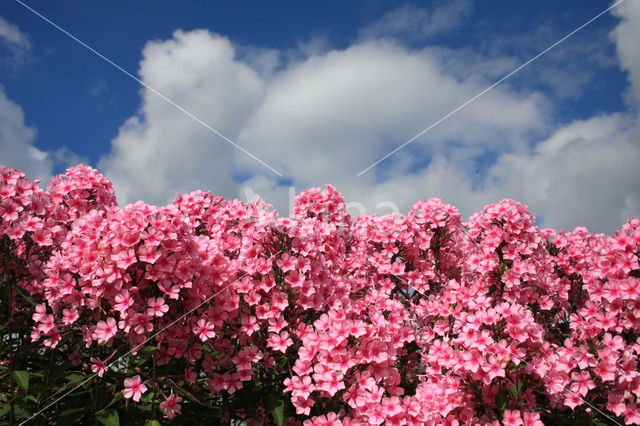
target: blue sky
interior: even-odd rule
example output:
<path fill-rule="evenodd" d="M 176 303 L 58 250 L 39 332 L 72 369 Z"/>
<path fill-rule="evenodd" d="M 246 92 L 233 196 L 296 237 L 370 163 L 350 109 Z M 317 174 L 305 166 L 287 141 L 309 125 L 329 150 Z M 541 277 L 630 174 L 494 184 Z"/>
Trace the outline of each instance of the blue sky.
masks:
<path fill-rule="evenodd" d="M 417 200 L 436 196 L 459 207 L 466 216 L 507 196 L 526 203 L 544 226 L 569 229 L 584 225 L 597 232 L 614 232 L 630 215 L 640 216 L 638 118 L 640 51 L 634 42 L 640 23 L 639 0 L 626 1 L 360 177 L 355 175 L 437 120 L 614 3 L 599 1 L 552 1 L 324 2 L 186 2 L 99 2 L 25 0 L 27 4 L 280 172 L 279 176 L 68 37 L 17 2 L 5 0 L 0 8 L 0 163 L 24 170 L 31 177 L 45 179 L 78 162 L 90 163 L 113 181 L 121 204 L 141 199 L 158 205 L 172 200 L 176 193 L 200 189 L 239 199 L 257 193 L 285 214 L 291 192 L 332 182 L 346 196 L 351 212 L 387 213 L 376 206 L 389 201 L 405 211 Z"/>

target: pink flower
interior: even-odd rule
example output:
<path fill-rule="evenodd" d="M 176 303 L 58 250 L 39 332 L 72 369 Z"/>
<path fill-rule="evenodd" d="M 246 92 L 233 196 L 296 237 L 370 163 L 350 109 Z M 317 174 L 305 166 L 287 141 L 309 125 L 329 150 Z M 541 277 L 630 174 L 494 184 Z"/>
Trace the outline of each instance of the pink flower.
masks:
<path fill-rule="evenodd" d="M 105 344 L 109 340 L 115 335 L 117 331 L 117 327 L 116 320 L 110 317 L 105 321 L 99 321 L 94 332 L 94 339 L 96 339 L 100 345 Z"/>
<path fill-rule="evenodd" d="M 99 376 L 97 377 L 102 377 L 107 368 L 104 362 L 103 362 L 96 358 L 92 357 L 91 356 L 90 360 L 93 364 L 91 367 L 92 372 L 97 374 Z"/>
<path fill-rule="evenodd" d="M 503 425 L 506 426 L 519 426 L 523 425 L 523 422 L 521 416 L 520 411 L 514 410 L 505 410 L 504 412 L 503 421 Z"/>
<path fill-rule="evenodd" d="M 125 389 L 122 391 L 124 397 L 128 399 L 131 398 L 137 403 L 140 399 L 141 395 L 147 391 L 147 387 L 141 380 L 140 375 L 133 376 L 135 377 L 125 379 L 124 382 Z"/>
<path fill-rule="evenodd" d="M 54 328 L 55 324 L 53 315 L 49 314 L 43 316 L 40 321 L 41 322 L 38 327 L 38 330 L 43 333 L 47 333 Z"/>
<path fill-rule="evenodd" d="M 68 326 L 74 323 L 79 317 L 78 310 L 74 307 L 70 309 L 64 309 L 63 312 L 63 316 L 62 321 L 64 325 Z"/>
<path fill-rule="evenodd" d="M 169 419 L 174 419 L 177 415 L 181 414 L 181 407 L 179 403 L 182 401 L 182 397 L 177 396 L 172 393 L 169 397 L 167 397 L 164 401 L 160 403 L 160 408 L 164 410 L 164 415 Z"/>
<path fill-rule="evenodd" d="M 152 331 L 154 327 L 152 321 L 151 322 L 152 317 L 148 316 L 149 315 L 143 313 L 139 313 L 134 316 L 134 325 L 135 325 L 134 329 L 135 333 L 142 335 Z"/>
<path fill-rule="evenodd" d="M 498 377 L 505 377 L 505 371 L 504 366 L 505 364 L 492 355 L 486 364 L 482 369 L 487 373 L 489 380 L 493 380 L 493 378 Z"/>
<path fill-rule="evenodd" d="M 571 387 L 571 391 L 577 392 L 583 396 L 586 396 L 589 391 L 590 390 L 595 388 L 595 383 L 591 379 L 589 372 L 585 371 L 579 373 L 575 372 L 570 376 L 575 383 Z"/>
<path fill-rule="evenodd" d="M 193 333 L 197 336 L 203 341 L 205 341 L 216 336 L 213 323 L 209 322 L 204 319 L 200 319 L 197 323 L 193 328 Z"/>
<path fill-rule="evenodd" d="M 78 366 L 82 364 L 82 357 L 78 351 L 74 351 L 74 352 L 68 355 L 68 357 L 72 362 L 73 365 Z"/>
<path fill-rule="evenodd" d="M 634 403 L 630 403 L 626 405 L 625 411 L 623 414 L 626 424 L 631 424 L 640 425 L 640 410 Z"/>
<path fill-rule="evenodd" d="M 280 259 L 276 262 L 277 264 L 283 272 L 291 271 L 295 269 L 296 263 L 295 258 L 286 253 L 284 253 Z"/>
<path fill-rule="evenodd" d="M 116 311 L 123 312 L 133 305 L 134 302 L 127 290 L 123 290 L 123 291 L 115 296 L 115 303 L 114 308 Z"/>
<path fill-rule="evenodd" d="M 524 426 L 544 426 L 544 424 L 540 419 L 540 414 L 536 412 L 531 412 L 525 411 L 524 414 Z"/>
<path fill-rule="evenodd" d="M 285 353 L 288 347 L 293 344 L 293 340 L 289 336 L 288 332 L 284 331 L 279 334 L 272 333 L 269 338 L 267 342 L 269 347 L 273 348 L 275 350 L 280 352 Z"/>
<path fill-rule="evenodd" d="M 165 302 L 164 298 L 160 297 L 156 298 L 149 298 L 148 304 L 149 308 L 147 310 L 147 315 L 151 317 L 155 316 L 158 317 L 162 317 L 169 310 L 169 306 Z"/>
<path fill-rule="evenodd" d="M 577 406 L 581 405 L 585 402 L 584 401 L 578 394 L 574 393 L 571 393 L 567 395 L 563 404 L 569 407 L 573 410 Z"/>

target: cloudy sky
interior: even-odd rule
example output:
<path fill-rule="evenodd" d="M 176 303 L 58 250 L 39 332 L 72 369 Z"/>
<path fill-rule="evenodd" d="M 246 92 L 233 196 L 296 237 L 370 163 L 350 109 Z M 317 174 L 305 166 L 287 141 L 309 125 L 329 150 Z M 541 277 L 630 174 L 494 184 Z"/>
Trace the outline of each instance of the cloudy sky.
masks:
<path fill-rule="evenodd" d="M 458 207 L 466 217 L 491 203 L 510 197 L 527 204 L 541 226 L 568 230 L 585 225 L 593 232 L 614 233 L 628 217 L 640 215 L 640 0 L 625 0 L 512 75 L 519 67 L 616 3 L 604 1 L 482 1 L 460 0 L 407 3 L 386 1 L 318 2 L 285 1 L 274 4 L 255 1 L 220 2 L 116 1 L 97 4 L 82 1 L 6 0 L 0 7 L 0 163 L 25 171 L 31 177 L 46 180 L 68 167 L 82 162 L 97 168 L 113 182 L 121 205 L 141 199 L 152 204 L 167 204 L 179 193 L 200 189 L 230 198 L 247 199 L 258 195 L 286 216 L 292 194 L 330 182 L 345 195 L 351 213 L 387 214 L 396 206 L 405 213 L 416 200 L 437 197 Z M 50 23 L 77 37 L 76 41 Z"/>

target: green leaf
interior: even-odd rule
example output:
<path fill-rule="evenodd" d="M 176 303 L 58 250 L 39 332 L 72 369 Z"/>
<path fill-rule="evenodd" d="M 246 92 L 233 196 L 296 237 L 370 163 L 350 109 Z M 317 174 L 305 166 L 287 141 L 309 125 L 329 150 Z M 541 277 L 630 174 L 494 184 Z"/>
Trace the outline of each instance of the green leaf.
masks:
<path fill-rule="evenodd" d="M 80 382 L 86 377 L 82 375 L 77 373 L 71 373 L 65 377 L 69 382 L 71 384 L 75 384 Z"/>
<path fill-rule="evenodd" d="M 36 302 L 27 294 L 20 288 L 16 286 L 15 288 L 19 294 L 33 306 L 37 306 Z"/>
<path fill-rule="evenodd" d="M 122 399 L 123 397 L 121 392 L 117 393 L 109 404 L 102 409 L 103 411 L 107 409 L 107 408 L 111 406 L 115 403 Z"/>
<path fill-rule="evenodd" d="M 151 420 L 146 423 L 145 422 L 145 426 L 161 426 L 161 423 L 159 421 L 155 420 Z"/>
<path fill-rule="evenodd" d="M 16 418 L 23 419 L 28 419 L 32 417 L 32 415 L 23 408 L 18 406 L 16 406 L 15 408 L 14 406 L 14 411 Z"/>
<path fill-rule="evenodd" d="M 96 419 L 101 423 L 106 426 L 119 426 L 119 417 L 118 412 L 114 409 L 106 409 L 96 413 Z"/>
<path fill-rule="evenodd" d="M 73 408 L 62 411 L 59 415 L 61 417 L 63 417 L 75 414 L 82 412 L 88 408 L 86 407 L 81 407 L 77 408 Z"/>
<path fill-rule="evenodd" d="M 22 370 L 12 371 L 12 377 L 16 382 L 21 389 L 25 392 L 25 395 L 28 391 L 29 385 L 29 373 L 26 371 Z"/>
<path fill-rule="evenodd" d="M 1 417 L 7 414 L 10 410 L 10 405 L 8 404 L 2 404 L 4 405 L 0 405 L 0 417 Z"/>
<path fill-rule="evenodd" d="M 503 391 L 496 394 L 495 399 L 496 405 L 500 413 L 501 416 L 504 412 L 508 404 L 508 398 L 504 391 Z"/>
<path fill-rule="evenodd" d="M 153 352 L 157 350 L 157 347 L 152 345 L 150 345 L 143 347 L 140 351 L 140 352 L 145 353 L 149 353 Z"/>
<path fill-rule="evenodd" d="M 284 419 L 284 400 L 279 398 L 273 394 L 269 394 L 266 398 L 266 406 L 269 411 L 272 415 L 275 421 L 278 426 L 282 426 Z"/>
<path fill-rule="evenodd" d="M 515 385 L 511 385 L 508 389 L 514 399 L 519 399 L 522 394 L 523 382 L 519 382 Z"/>

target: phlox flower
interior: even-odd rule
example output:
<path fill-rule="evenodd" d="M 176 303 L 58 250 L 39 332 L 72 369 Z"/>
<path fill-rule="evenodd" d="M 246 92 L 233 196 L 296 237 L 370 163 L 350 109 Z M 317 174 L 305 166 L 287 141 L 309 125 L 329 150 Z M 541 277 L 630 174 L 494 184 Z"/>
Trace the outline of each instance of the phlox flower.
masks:
<path fill-rule="evenodd" d="M 40 323 L 38 326 L 38 330 L 43 333 L 47 333 L 54 328 L 55 324 L 54 323 L 54 319 L 53 315 L 49 314 L 45 315 L 41 318 Z"/>
<path fill-rule="evenodd" d="M 43 303 L 39 303 L 41 304 L 36 305 L 35 310 L 36 311 L 32 316 L 33 321 L 36 322 L 41 322 L 41 320 L 45 317 L 46 313 L 46 305 Z"/>
<path fill-rule="evenodd" d="M 481 361 L 484 361 L 484 358 L 480 352 L 474 349 L 464 352 L 462 356 L 464 360 L 464 368 L 474 373 L 478 371 L 481 366 Z"/>
<path fill-rule="evenodd" d="M 82 357 L 78 351 L 75 351 L 68 355 L 69 360 L 71 360 L 73 365 L 78 366 L 82 364 Z"/>
<path fill-rule="evenodd" d="M 602 381 L 606 382 L 607 381 L 611 381 L 615 380 L 615 375 L 616 369 L 614 364 L 609 363 L 605 361 L 600 361 L 602 362 L 598 363 L 594 369 L 594 372 L 600 377 Z"/>
<path fill-rule="evenodd" d="M 589 372 L 585 371 L 579 373 L 576 372 L 572 373 L 571 378 L 575 383 L 571 387 L 571 391 L 577 392 L 583 396 L 586 396 L 589 391 L 590 390 L 595 388 L 595 383 L 591 379 Z"/>
<path fill-rule="evenodd" d="M 312 407 L 315 405 L 315 401 L 310 398 L 308 399 L 300 397 L 296 397 L 292 399 L 292 403 L 296 409 L 296 413 L 299 415 L 309 415 Z"/>
<path fill-rule="evenodd" d="M 135 315 L 133 320 L 134 328 L 135 333 L 142 335 L 146 332 L 151 332 L 153 329 L 153 324 L 151 321 L 152 317 L 151 317 L 146 314 L 142 314 L 140 313 Z"/>
<path fill-rule="evenodd" d="M 382 405 L 385 410 L 388 417 L 392 417 L 402 412 L 403 410 L 401 404 L 401 402 L 399 398 L 395 396 L 391 397 L 384 397 L 381 402 Z"/>
<path fill-rule="evenodd" d="M 74 323 L 79 317 L 78 310 L 74 307 L 70 309 L 65 309 L 63 310 L 63 314 L 62 323 L 67 326 L 68 326 Z"/>
<path fill-rule="evenodd" d="M 531 412 L 525 411 L 524 414 L 524 420 L 523 425 L 526 426 L 544 426 L 544 424 L 540 419 L 540 414 L 536 412 Z"/>
<path fill-rule="evenodd" d="M 103 377 L 103 375 L 107 368 L 105 362 L 93 357 L 91 357 L 90 360 L 91 361 L 93 365 L 91 367 L 92 372 L 98 375 L 98 377 Z"/>
<path fill-rule="evenodd" d="M 290 272 L 289 272 L 285 278 L 285 282 L 288 284 L 293 288 L 301 288 L 305 281 L 305 274 L 294 270 Z"/>
<path fill-rule="evenodd" d="M 487 374 L 489 381 L 493 380 L 496 377 L 505 377 L 505 363 L 498 360 L 495 356 L 491 356 L 488 361 L 483 367 L 483 369 Z"/>
<path fill-rule="evenodd" d="M 149 308 L 147 310 L 147 315 L 151 317 L 155 316 L 158 317 L 162 317 L 169 310 L 169 306 L 165 302 L 164 298 L 160 297 L 156 298 L 149 298 L 148 304 Z"/>
<path fill-rule="evenodd" d="M 156 249 L 158 247 L 149 244 L 148 240 L 146 245 L 143 245 L 138 248 L 138 256 L 141 262 L 145 262 L 150 264 L 154 264 L 158 259 L 161 255 L 161 251 Z"/>
<path fill-rule="evenodd" d="M 276 263 L 280 268 L 283 272 L 291 271 L 295 269 L 296 263 L 295 257 L 291 256 L 287 253 L 284 253 L 282 256 Z"/>
<path fill-rule="evenodd" d="M 293 340 L 289 336 L 288 332 L 284 331 L 279 334 L 272 333 L 267 341 L 268 346 L 279 352 L 285 353 L 288 347 L 293 344 Z"/>
<path fill-rule="evenodd" d="M 139 402 L 141 395 L 147 391 L 147 387 L 142 381 L 139 375 L 137 375 L 131 378 L 125 378 L 124 383 L 125 388 L 122 392 L 124 397 L 128 399 L 131 398 L 136 402 Z"/>
<path fill-rule="evenodd" d="M 571 393 L 567 395 L 564 401 L 564 405 L 569 407 L 573 410 L 577 406 L 581 405 L 585 402 L 584 401 L 578 394 L 571 392 Z"/>
<path fill-rule="evenodd" d="M 503 421 L 503 425 L 506 426 L 519 426 L 523 425 L 523 421 L 519 410 L 505 410 L 504 412 Z"/>
<path fill-rule="evenodd" d="M 57 346 L 57 345 L 60 341 L 62 337 L 60 334 L 58 329 L 54 327 L 53 329 L 52 329 L 46 334 L 47 338 L 43 341 L 43 345 L 47 347 L 53 348 Z"/>
<path fill-rule="evenodd" d="M 183 401 L 181 397 L 177 396 L 172 393 L 169 397 L 167 397 L 164 401 L 160 403 L 160 408 L 164 410 L 164 415 L 169 419 L 174 419 L 177 415 L 181 414 L 181 409 L 180 402 Z"/>
<path fill-rule="evenodd" d="M 323 390 L 329 394 L 330 396 L 334 396 L 339 390 L 345 389 L 345 385 L 343 379 L 343 375 L 338 372 L 332 372 L 325 375 L 324 380 L 316 387 L 320 390 Z"/>
<path fill-rule="evenodd" d="M 384 409 L 381 405 L 377 404 L 373 404 L 369 406 L 368 415 L 368 423 L 374 425 L 378 425 L 384 423 L 385 420 Z"/>
<path fill-rule="evenodd" d="M 193 328 L 193 333 L 203 341 L 205 341 L 216 336 L 214 329 L 214 324 L 204 319 L 200 319 Z"/>
<path fill-rule="evenodd" d="M 311 420 L 304 421 L 304 426 L 340 426 L 344 423 L 338 418 L 336 413 L 331 412 L 324 416 L 325 415 L 311 417 Z"/>
<path fill-rule="evenodd" d="M 123 312 L 133 305 L 134 301 L 127 290 L 123 290 L 123 291 L 115 296 L 115 303 L 114 308 L 116 311 Z"/>
<path fill-rule="evenodd" d="M 116 320 L 110 316 L 106 321 L 99 321 L 96 326 L 94 333 L 94 339 L 96 339 L 100 345 L 107 343 L 117 332 L 117 327 Z"/>
<path fill-rule="evenodd" d="M 632 424 L 636 425 L 640 425 L 640 410 L 636 404 L 630 403 L 626 405 L 626 408 L 623 414 L 626 424 L 630 425 Z"/>
<path fill-rule="evenodd" d="M 129 250 L 124 250 L 112 256 L 113 260 L 115 261 L 117 266 L 123 270 L 126 270 L 130 266 L 134 264 L 137 260 L 136 255 L 134 249 L 127 249 Z"/>

